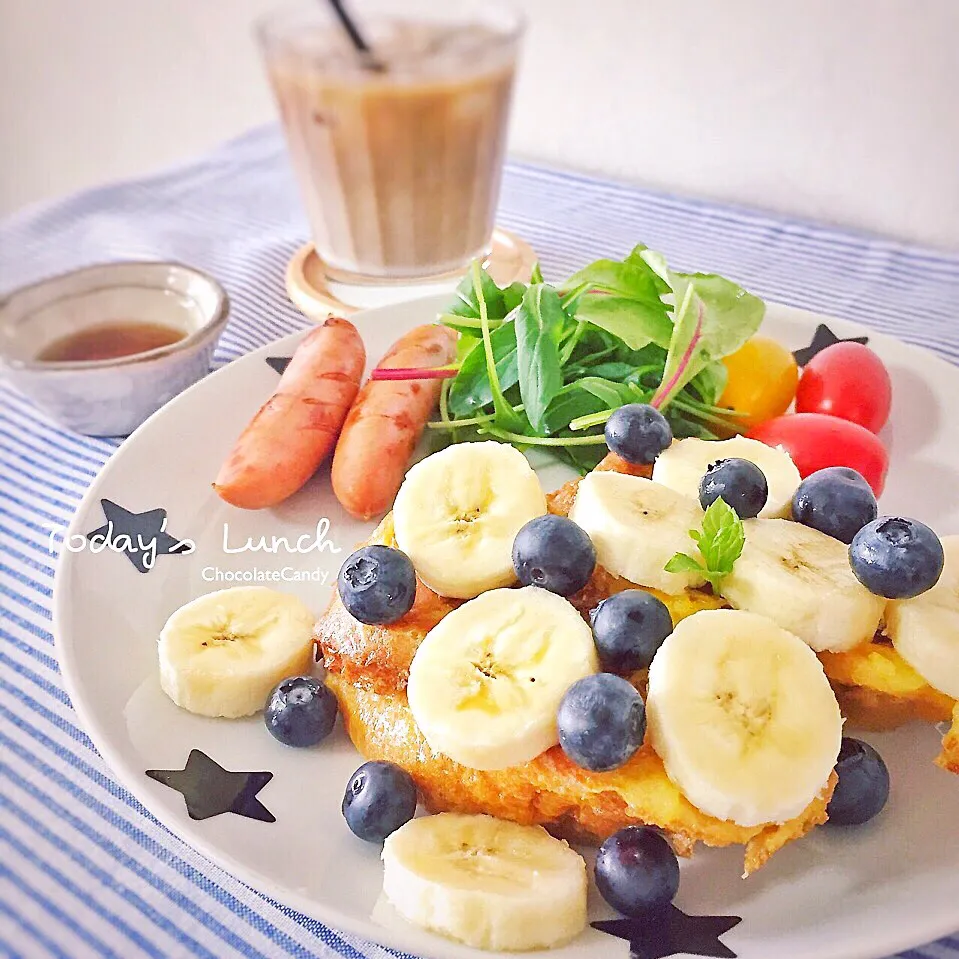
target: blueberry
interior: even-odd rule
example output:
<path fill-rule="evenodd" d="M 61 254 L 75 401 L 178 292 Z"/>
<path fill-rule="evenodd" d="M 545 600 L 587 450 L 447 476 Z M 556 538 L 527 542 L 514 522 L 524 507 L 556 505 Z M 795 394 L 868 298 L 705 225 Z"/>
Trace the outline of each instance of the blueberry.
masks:
<path fill-rule="evenodd" d="M 546 514 L 527 522 L 516 535 L 512 549 L 512 561 L 519 581 L 524 585 L 538 586 L 563 596 L 569 596 L 583 588 L 590 579 L 596 564 L 596 551 L 586 532 L 572 520 L 558 515 Z"/>
<path fill-rule="evenodd" d="M 803 480 L 793 496 L 792 505 L 792 515 L 794 520 L 847 544 L 851 543 L 857 532 L 877 517 L 878 507 L 874 493 L 862 475 L 853 469 L 845 467 L 829 467 L 813 473 Z"/>
<path fill-rule="evenodd" d="M 878 752 L 869 744 L 853 738 L 843 738 L 839 755 L 835 768 L 838 776 L 838 782 L 827 808 L 828 823 L 839 826 L 860 825 L 875 817 L 885 806 L 889 795 L 890 781 L 888 769 Z"/>
<path fill-rule="evenodd" d="M 305 747 L 315 745 L 327 737 L 333 729 L 337 713 L 337 701 L 335 695 L 319 680 L 310 676 L 298 676 L 282 680 L 270 693 L 264 711 L 265 726 L 277 740 L 288 746 Z"/>
<path fill-rule="evenodd" d="M 337 584 L 342 603 L 354 618 L 365 624 L 390 624 L 404 616 L 411 608 L 415 599 L 416 579 L 414 567 L 408 556 L 400 550 L 381 545 L 364 546 L 350 555 L 340 569 Z"/>
<path fill-rule="evenodd" d="M 628 463 L 647 465 L 652 464 L 663 451 L 670 446 L 673 438 L 671 427 L 663 415 L 653 407 L 646 404 L 629 404 L 615 409 L 605 425 L 605 437 L 609 449 Z"/>
<path fill-rule="evenodd" d="M 608 838 L 599 849 L 595 865 L 595 876 L 597 888 L 607 903 L 626 916 L 642 918 L 664 910 L 672 901 L 679 889 L 680 871 L 676 855 L 665 838 L 653 829 L 641 826 L 631 826 L 620 830 Z"/>
<path fill-rule="evenodd" d="M 625 764 L 642 744 L 646 727 L 645 707 L 641 697 L 634 687 L 624 679 L 609 673 L 599 673 L 580 679 L 568 689 L 561 702 L 558 714 L 558 725 L 560 745 L 568 757 L 581 768 L 599 772 L 612 770 Z"/>
<path fill-rule="evenodd" d="M 890 599 L 907 599 L 925 592 L 937 583 L 943 570 L 944 554 L 942 544 L 931 528 L 915 520 L 896 517 L 881 517 L 864 526 L 853 538 L 848 552 L 852 570 L 861 583 L 874 594 Z"/>
<path fill-rule="evenodd" d="M 415 783 L 409 774 L 399 766 L 385 761 L 371 761 L 365 763 L 354 772 L 347 786 L 342 803 L 342 812 L 351 831 L 361 839 L 370 842 L 381 842 L 414 817 L 417 803 L 417 795 Z"/>
<path fill-rule="evenodd" d="M 732 508 L 741 519 L 748 519 L 756 517 L 765 505 L 768 497 L 768 485 L 765 475 L 759 467 L 751 461 L 740 458 L 730 458 L 717 461 L 709 465 L 705 474 L 700 481 L 699 498 L 702 507 L 705 511 L 718 499 L 722 498 L 726 504 Z"/>
<path fill-rule="evenodd" d="M 662 643 L 672 631 L 673 625 L 669 610 L 660 599 L 642 590 L 630 589 L 615 594 L 604 600 L 590 612 L 590 620 L 597 649 L 603 668 L 609 672 L 626 673 L 648 667 Z"/>

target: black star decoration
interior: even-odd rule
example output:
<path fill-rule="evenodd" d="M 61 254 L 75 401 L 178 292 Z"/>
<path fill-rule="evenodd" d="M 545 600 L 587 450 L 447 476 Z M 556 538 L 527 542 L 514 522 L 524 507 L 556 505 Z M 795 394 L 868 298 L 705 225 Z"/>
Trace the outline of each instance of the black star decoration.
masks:
<path fill-rule="evenodd" d="M 275 816 L 256 798 L 257 793 L 274 777 L 272 772 L 236 772 L 226 770 L 199 749 L 193 749 L 190 753 L 185 767 L 181 770 L 146 770 L 147 776 L 181 793 L 184 797 L 189 815 L 193 820 L 203 820 L 227 812 L 269 823 L 276 822 Z"/>
<path fill-rule="evenodd" d="M 284 373 L 292 358 L 293 357 L 267 357 L 266 362 L 274 371 L 281 375 Z"/>
<path fill-rule="evenodd" d="M 132 512 L 107 499 L 101 499 L 101 506 L 106 520 L 106 524 L 87 534 L 86 538 L 95 546 L 100 546 L 124 553 L 137 570 L 142 573 L 150 572 L 158 555 L 184 555 L 194 551 L 195 545 L 189 540 L 180 540 L 166 532 L 167 510 L 159 508 L 139 513 Z"/>
<path fill-rule="evenodd" d="M 810 345 L 794 352 L 793 356 L 800 367 L 807 365 L 817 354 L 828 347 L 841 342 L 852 342 L 864 345 L 868 344 L 868 337 L 864 336 L 847 339 L 840 339 L 824 324 L 819 324 L 816 329 Z"/>
<path fill-rule="evenodd" d="M 741 922 L 741 918 L 733 916 L 689 916 L 671 904 L 662 915 L 647 919 L 621 919 L 591 923 L 593 928 L 630 942 L 630 959 L 663 959 L 676 955 L 691 955 L 709 957 L 717 959 L 735 959 L 736 953 L 719 941 L 719 937 Z"/>

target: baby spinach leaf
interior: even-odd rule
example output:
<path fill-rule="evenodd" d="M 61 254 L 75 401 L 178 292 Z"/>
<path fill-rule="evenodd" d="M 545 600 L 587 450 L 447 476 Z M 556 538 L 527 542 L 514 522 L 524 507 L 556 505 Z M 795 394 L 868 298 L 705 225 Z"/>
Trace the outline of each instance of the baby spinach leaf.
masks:
<path fill-rule="evenodd" d="M 482 339 L 473 338 L 472 345 L 462 361 L 457 376 L 452 380 L 448 400 L 449 413 L 457 418 L 468 418 L 474 416 L 494 401 L 488 373 L 485 349 Z M 518 379 L 516 333 L 514 324 L 507 323 L 490 332 L 490 338 L 495 368 L 501 391 L 505 393 L 508 389 L 516 384 Z"/>
<path fill-rule="evenodd" d="M 527 288 L 526 284 L 517 281 L 502 290 L 504 317 L 508 316 L 521 302 L 525 293 Z"/>
<path fill-rule="evenodd" d="M 646 247 L 637 247 L 621 261 L 606 259 L 597 260 L 572 276 L 564 286 L 565 290 L 587 285 L 590 291 L 580 297 L 577 303 L 576 315 L 609 332 L 633 349 L 637 349 L 649 343 L 656 343 L 664 349 L 668 347 L 672 331 L 667 305 L 662 301 L 662 295 L 670 289 L 641 255 Z"/>
<path fill-rule="evenodd" d="M 567 378 L 572 382 L 587 375 L 586 370 L 592 375 L 615 382 L 621 382 L 634 373 L 635 368 L 632 364 L 615 361 L 610 362 L 600 362 L 567 369 Z"/>
<path fill-rule="evenodd" d="M 561 305 L 559 294 L 552 288 L 542 283 L 528 287 L 522 302 L 514 313 L 520 393 L 527 418 L 535 431 L 543 430 L 545 411 L 563 385 L 562 366 L 560 361 L 559 342 L 563 329 L 570 320 Z"/>
<path fill-rule="evenodd" d="M 583 476 L 593 470 L 605 456 L 608 451 L 606 446 L 572 446 L 558 449 L 558 454 Z"/>
<path fill-rule="evenodd" d="M 580 388 L 578 383 L 573 383 L 562 388 L 548 406 L 543 419 L 543 430 L 548 435 L 553 435 L 568 428 L 570 422 L 578 417 L 599 412 L 607 408 L 603 401 L 595 395 Z"/>
<path fill-rule="evenodd" d="M 477 336 L 472 332 L 467 333 L 460 333 L 456 343 L 456 355 L 455 362 L 460 367 L 474 347 L 482 342 L 481 337 Z"/>
<path fill-rule="evenodd" d="M 589 393 L 603 402 L 606 409 L 614 409 L 620 406 L 633 401 L 634 397 L 628 386 L 597 376 L 589 376 L 579 379 L 575 385 L 582 391 Z"/>
<path fill-rule="evenodd" d="M 622 260 L 600 259 L 578 271 L 564 283 L 564 289 L 570 289 L 582 283 L 589 283 L 592 289 L 634 300 L 645 301 L 655 305 L 663 293 L 669 293 L 669 285 L 656 272 L 644 257 L 646 246 L 638 245 Z"/>
<path fill-rule="evenodd" d="M 621 340 L 631 349 L 638 349 L 650 343 L 654 343 L 665 349 L 669 344 L 673 328 L 668 316 L 668 307 L 656 296 L 655 300 L 635 299 L 623 296 L 592 292 L 583 295 L 579 300 L 576 314 L 578 319 L 585 319 Z"/>

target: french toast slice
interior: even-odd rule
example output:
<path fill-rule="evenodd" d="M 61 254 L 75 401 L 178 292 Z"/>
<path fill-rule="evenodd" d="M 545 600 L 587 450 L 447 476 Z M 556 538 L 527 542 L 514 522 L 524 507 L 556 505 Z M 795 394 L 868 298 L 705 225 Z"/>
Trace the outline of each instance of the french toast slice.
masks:
<path fill-rule="evenodd" d="M 647 743 L 625 766 L 610 773 L 592 773 L 578 768 L 555 746 L 524 766 L 495 771 L 478 771 L 464 767 L 431 749 L 416 725 L 406 700 L 405 690 L 412 658 L 427 632 L 461 602 L 440 597 L 418 581 L 414 605 L 404 618 L 388 626 L 370 626 L 355 621 L 335 595 L 316 627 L 315 638 L 328 672 L 327 683 L 337 696 L 348 733 L 359 751 L 367 758 L 389 760 L 406 768 L 413 776 L 429 811 L 483 812 L 522 823 L 546 825 L 555 835 L 574 841 L 599 843 L 616 830 L 631 824 L 655 825 L 665 831 L 677 852 L 689 856 L 698 841 L 710 846 L 745 845 L 745 874 L 760 868 L 775 851 L 823 822 L 836 777 L 832 775 L 822 791 L 798 817 L 785 823 L 744 827 L 706 815 L 691 804 L 666 775 L 662 762 Z M 584 616 L 605 597 L 634 585 L 598 567 L 587 586 L 569 599 Z M 707 591 L 693 590 L 676 597 L 658 593 L 676 622 L 700 610 L 721 608 L 724 602 Z M 548 496 L 550 512 L 566 515 L 575 493 L 575 480 Z M 391 516 L 386 516 L 368 542 L 395 546 Z M 648 470 L 636 471 L 611 454 L 599 468 L 648 475 Z M 645 671 L 630 678 L 639 689 L 645 688 Z"/>
<path fill-rule="evenodd" d="M 561 838 L 596 843 L 628 824 L 656 825 L 667 834 L 678 853 L 689 856 L 698 842 L 713 846 L 743 844 L 746 875 L 761 867 L 773 853 L 827 820 L 826 808 L 837 778 L 833 773 L 820 795 L 793 821 L 747 828 L 711 817 L 694 807 L 668 778 L 660 759 L 647 743 L 624 767 L 609 773 L 591 773 L 576 766 L 555 746 L 524 766 L 482 772 L 465 767 L 432 750 L 417 727 L 404 694 L 412 658 L 427 632 L 462 601 L 442 598 L 418 581 L 415 603 L 409 613 L 391 626 L 365 626 L 349 615 L 336 594 L 316 627 L 315 638 L 352 741 L 366 758 L 394 761 L 412 773 L 429 811 L 483 812 L 522 823 L 544 825 Z M 938 764 L 959 774 L 959 704 L 927 685 L 881 636 L 871 642 L 844 653 L 819 655 L 849 723 L 879 730 L 916 720 L 929 722 L 952 721 Z M 584 616 L 604 598 L 635 585 L 598 567 L 586 587 L 569 599 Z M 702 609 L 722 608 L 725 602 L 707 590 L 691 590 L 677 596 L 655 593 L 665 602 L 675 623 Z M 547 496 L 550 512 L 566 516 L 575 496 L 578 480 L 573 480 Z M 649 476 L 649 468 L 633 468 L 611 453 L 597 469 Z M 391 517 L 387 515 L 368 542 L 395 545 Z M 637 672 L 630 680 L 643 691 L 646 674 Z"/>

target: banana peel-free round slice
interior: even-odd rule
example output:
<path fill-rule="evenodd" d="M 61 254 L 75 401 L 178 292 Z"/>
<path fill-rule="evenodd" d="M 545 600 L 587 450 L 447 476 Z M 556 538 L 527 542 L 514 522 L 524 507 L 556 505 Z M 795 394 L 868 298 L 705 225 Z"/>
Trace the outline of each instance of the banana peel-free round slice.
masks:
<path fill-rule="evenodd" d="M 553 947 L 568 941 L 585 929 L 587 913 L 587 874 L 585 860 L 563 841 L 553 838 L 541 826 L 525 826 L 484 815 L 442 814 L 414 819 L 387 838 L 383 851 L 385 896 L 408 922 L 484 950 L 519 951 Z"/>
<path fill-rule="evenodd" d="M 562 697 L 574 682 L 597 671 L 598 661 L 591 630 L 568 600 L 539 587 L 490 590 L 446 615 L 427 635 L 415 653 L 410 669 L 406 696 L 413 716 L 431 748 L 464 766 L 484 770 L 502 769 L 525 764 L 558 742 L 557 713 Z"/>
<path fill-rule="evenodd" d="M 410 469 L 396 497 L 392 515 L 397 546 L 409 555 L 420 579 L 438 595 L 468 600 L 486 590 L 511 585 L 516 579 L 512 558 L 512 546 L 517 533 L 530 520 L 547 512 L 546 499 L 536 474 L 522 453 L 510 446 L 493 441 L 457 444 L 428 457 Z"/>
<path fill-rule="evenodd" d="M 310 672 L 313 655 L 312 632 L 315 618 L 311 610 L 297 597 L 264 587 L 237 587 L 205 594 L 174 611 L 163 628 L 158 643 L 161 688 L 179 706 L 196 714 L 213 717 L 238 718 L 261 711 L 272 688 L 284 678 Z"/>
<path fill-rule="evenodd" d="M 652 746 L 663 761 L 668 776 L 697 808 L 709 815 L 747 827 L 789 821 L 798 815 L 823 791 L 836 763 L 842 738 L 842 719 L 838 703 L 817 656 L 804 642 L 763 616 L 735 610 L 700 611 L 680 622 L 659 649 L 650 667 L 646 709 Z"/>

